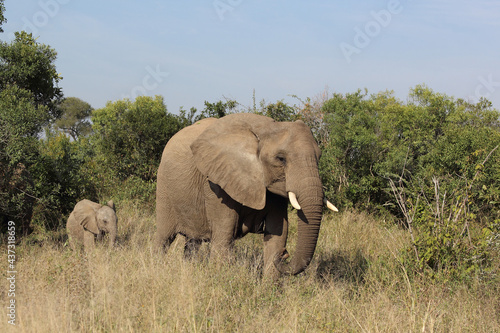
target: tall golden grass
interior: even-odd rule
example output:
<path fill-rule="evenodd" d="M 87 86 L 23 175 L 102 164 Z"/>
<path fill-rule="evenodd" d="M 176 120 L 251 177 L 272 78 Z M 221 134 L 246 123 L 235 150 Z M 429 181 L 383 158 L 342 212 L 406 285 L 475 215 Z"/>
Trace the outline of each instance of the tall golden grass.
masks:
<path fill-rule="evenodd" d="M 477 286 L 445 285 L 420 277 L 409 277 L 399 259 L 400 251 L 409 244 L 406 231 L 365 214 L 350 212 L 325 216 L 314 260 L 305 273 L 295 277 L 284 277 L 276 284 L 262 278 L 262 239 L 257 235 L 248 236 L 236 242 L 234 263 L 213 262 L 203 259 L 209 248 L 203 245 L 201 258 L 186 261 L 182 258 L 183 246 L 177 241 L 166 256 L 156 255 L 153 250 L 154 214 L 132 205 L 119 209 L 119 245 L 110 253 L 105 245 L 86 255 L 73 251 L 62 241 L 48 240 L 41 244 L 22 244 L 18 246 L 16 293 L 17 314 L 16 327 L 11 327 L 3 315 L 0 325 L 0 332 L 290 332 L 500 332 L 500 295 L 497 286 Z M 296 221 L 292 218 L 289 248 L 293 256 Z M 2 248 L 1 262 L 7 263 L 6 249 Z M 1 290 L 2 301 L 8 299 L 5 290 Z"/>

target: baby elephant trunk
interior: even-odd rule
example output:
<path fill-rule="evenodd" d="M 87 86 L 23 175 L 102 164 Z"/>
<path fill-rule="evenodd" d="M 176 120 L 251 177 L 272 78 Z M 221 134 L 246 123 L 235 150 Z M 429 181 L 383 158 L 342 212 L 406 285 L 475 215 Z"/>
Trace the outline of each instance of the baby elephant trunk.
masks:
<path fill-rule="evenodd" d="M 117 232 L 116 227 L 112 228 L 111 229 L 109 232 L 109 246 L 110 248 L 114 246 L 116 242 L 116 238 Z"/>

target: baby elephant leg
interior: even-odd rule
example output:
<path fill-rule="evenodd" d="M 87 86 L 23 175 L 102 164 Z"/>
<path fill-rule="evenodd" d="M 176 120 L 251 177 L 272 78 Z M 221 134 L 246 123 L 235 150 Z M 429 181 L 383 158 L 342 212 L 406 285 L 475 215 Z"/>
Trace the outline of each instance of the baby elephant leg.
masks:
<path fill-rule="evenodd" d="M 95 248 L 95 235 L 92 233 L 86 230 L 84 232 L 84 239 L 83 241 L 85 250 L 90 250 L 94 248 Z"/>

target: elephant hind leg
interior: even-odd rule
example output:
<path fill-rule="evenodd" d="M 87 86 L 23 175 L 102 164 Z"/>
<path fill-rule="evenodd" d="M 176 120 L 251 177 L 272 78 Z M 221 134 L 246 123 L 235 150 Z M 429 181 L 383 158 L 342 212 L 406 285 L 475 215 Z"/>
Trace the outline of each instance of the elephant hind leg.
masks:
<path fill-rule="evenodd" d="M 154 245 L 155 249 L 159 252 L 167 252 L 170 246 L 175 239 L 177 234 L 176 225 L 176 221 L 169 206 L 164 198 L 157 199 L 157 213 L 156 220 L 157 228 L 155 236 Z"/>

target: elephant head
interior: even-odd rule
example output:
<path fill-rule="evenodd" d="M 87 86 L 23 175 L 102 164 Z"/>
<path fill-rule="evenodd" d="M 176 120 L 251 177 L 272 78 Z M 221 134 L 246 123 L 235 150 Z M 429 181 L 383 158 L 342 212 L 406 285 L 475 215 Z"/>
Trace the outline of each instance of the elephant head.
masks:
<path fill-rule="evenodd" d="M 111 200 L 105 205 L 101 205 L 88 200 L 84 200 L 75 207 L 74 212 L 75 218 L 82 227 L 100 238 L 107 232 L 109 235 L 109 246 L 113 246 L 116 240 L 117 230 L 117 219 L 114 202 Z"/>
<path fill-rule="evenodd" d="M 191 145 L 196 166 L 210 181 L 219 185 L 234 199 L 245 206 L 258 210 L 265 208 L 267 191 L 290 199 L 294 207 L 298 209 L 299 224 L 296 252 L 289 264 L 282 261 L 282 257 L 276 257 L 275 266 L 281 272 L 287 274 L 298 274 L 308 266 L 314 253 L 320 228 L 324 200 L 322 185 L 319 174 L 318 163 L 321 152 L 308 126 L 301 121 L 291 122 L 276 122 L 270 118 L 253 114 L 226 115 L 204 131 Z"/>

